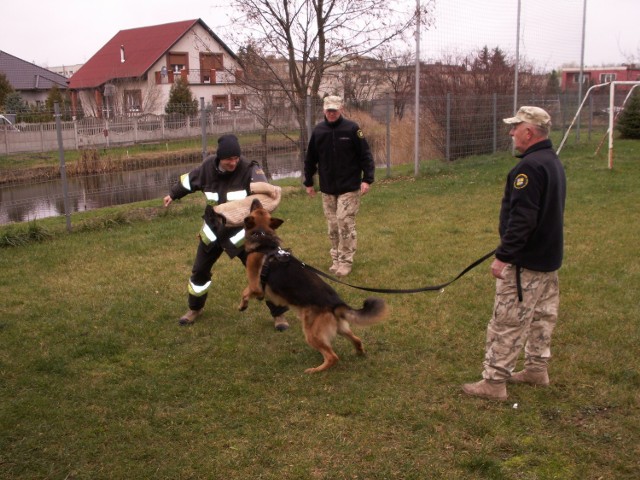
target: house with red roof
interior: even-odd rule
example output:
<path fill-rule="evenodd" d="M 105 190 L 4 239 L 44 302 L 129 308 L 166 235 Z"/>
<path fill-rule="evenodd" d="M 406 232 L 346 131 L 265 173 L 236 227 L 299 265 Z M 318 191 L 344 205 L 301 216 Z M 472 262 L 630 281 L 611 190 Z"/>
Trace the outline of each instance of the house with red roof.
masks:
<path fill-rule="evenodd" d="M 162 114 L 167 103 L 172 85 L 179 79 L 187 83 L 195 99 L 205 98 L 205 104 L 219 110 L 231 110 L 243 108 L 245 100 L 241 83 L 242 70 L 237 57 L 213 31 L 200 19 L 195 19 L 120 31 L 94 55 L 70 78 L 68 83 L 74 110 L 82 109 L 85 115 L 99 118 L 138 115 L 145 113 Z"/>
<path fill-rule="evenodd" d="M 582 80 L 584 87 L 588 88 L 593 85 L 608 83 L 614 81 L 640 81 L 640 67 L 630 63 L 630 65 L 599 67 L 584 67 L 582 73 Z M 580 82 L 580 68 L 569 67 L 562 70 L 562 88 L 563 92 L 578 91 Z M 621 86 L 620 90 L 628 90 L 629 87 Z"/>

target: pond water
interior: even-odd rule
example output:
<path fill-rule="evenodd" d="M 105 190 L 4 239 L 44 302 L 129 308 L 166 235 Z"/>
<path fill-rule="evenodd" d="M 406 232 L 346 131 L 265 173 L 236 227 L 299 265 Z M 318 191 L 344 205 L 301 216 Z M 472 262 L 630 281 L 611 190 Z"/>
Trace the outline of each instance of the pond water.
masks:
<path fill-rule="evenodd" d="M 177 180 L 180 175 L 194 168 L 198 164 L 192 164 L 89 176 L 68 178 L 68 194 L 71 213 L 154 199 L 158 198 L 158 205 L 162 205 L 162 199 Z M 48 217 L 65 215 L 62 180 L 56 179 L 50 181 L 18 185 L 0 186 L 0 224 L 31 221 Z M 269 160 L 269 164 L 274 174 L 274 179 L 301 175 L 299 171 L 291 168 L 297 160 L 296 154 L 286 154 Z"/>

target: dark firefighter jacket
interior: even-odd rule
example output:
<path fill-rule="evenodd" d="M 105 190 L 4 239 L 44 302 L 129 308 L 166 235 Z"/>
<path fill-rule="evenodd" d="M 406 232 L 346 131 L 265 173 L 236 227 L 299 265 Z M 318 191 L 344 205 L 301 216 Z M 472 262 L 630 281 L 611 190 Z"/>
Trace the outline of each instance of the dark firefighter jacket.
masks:
<path fill-rule="evenodd" d="M 200 233 L 201 240 L 205 245 L 209 245 L 216 241 L 220 243 L 230 257 L 234 257 L 239 253 L 244 241 L 244 229 L 240 227 L 225 227 L 224 218 L 214 212 L 213 205 L 240 200 L 250 195 L 250 183 L 255 182 L 267 182 L 266 176 L 257 162 L 250 162 L 242 156 L 234 172 L 223 172 L 218 169 L 219 162 L 216 156 L 212 155 L 206 158 L 203 163 L 188 173 L 181 176 L 179 181 L 171 188 L 170 195 L 173 200 L 179 199 L 189 194 L 199 191 L 204 193 L 207 203 L 203 217 L 204 223 Z"/>

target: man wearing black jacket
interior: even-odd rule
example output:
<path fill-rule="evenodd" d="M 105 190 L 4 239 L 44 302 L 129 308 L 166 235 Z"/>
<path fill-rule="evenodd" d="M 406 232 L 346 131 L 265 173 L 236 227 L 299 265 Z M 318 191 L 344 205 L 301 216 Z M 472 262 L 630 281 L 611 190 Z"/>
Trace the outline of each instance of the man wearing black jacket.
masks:
<path fill-rule="evenodd" d="M 325 119 L 316 125 L 310 139 L 304 165 L 304 184 L 309 195 L 315 196 L 314 175 L 318 172 L 319 180 L 319 188 L 322 193 L 323 209 L 328 225 L 328 233 L 331 244 L 330 254 L 332 259 L 332 266 L 328 269 L 338 277 L 344 277 L 351 272 L 357 245 L 357 237 L 355 219 L 360 207 L 360 197 L 366 194 L 374 180 L 375 164 L 367 141 L 358 124 L 342 117 L 342 99 L 337 96 L 327 96 L 324 101 L 323 107 Z"/>
<path fill-rule="evenodd" d="M 558 273 L 563 257 L 563 220 L 566 192 L 566 181 L 564 169 L 548 138 L 551 125 L 550 115 L 539 107 L 522 106 L 514 117 L 503 120 L 512 127 L 509 133 L 521 160 L 508 174 L 500 211 L 499 226 L 500 241 L 491 268 L 492 275 L 497 279 L 493 316 L 487 328 L 483 381 L 462 385 L 465 394 L 504 401 L 507 397 L 506 383 L 521 383 L 544 386 L 550 384 L 547 368 L 551 355 L 550 346 L 552 333 L 556 324 L 559 302 Z M 524 370 L 512 373 L 523 346 L 525 351 Z"/>

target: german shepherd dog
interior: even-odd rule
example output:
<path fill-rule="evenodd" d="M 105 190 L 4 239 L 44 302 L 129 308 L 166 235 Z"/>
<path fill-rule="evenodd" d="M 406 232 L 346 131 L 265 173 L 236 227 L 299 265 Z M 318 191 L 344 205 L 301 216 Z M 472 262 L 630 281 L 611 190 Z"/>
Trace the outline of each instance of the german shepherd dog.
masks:
<path fill-rule="evenodd" d="M 253 200 L 250 210 L 250 215 L 244 219 L 245 231 L 245 250 L 247 254 L 246 268 L 248 284 L 242 293 L 242 298 L 238 308 L 241 312 L 246 309 L 251 298 L 263 299 L 265 295 L 272 302 L 277 305 L 294 307 L 298 313 L 307 343 L 322 354 L 324 361 L 317 367 L 305 369 L 306 373 L 320 372 L 329 368 L 337 362 L 338 358 L 331 344 L 337 334 L 344 336 L 352 342 L 358 354 L 364 354 L 363 342 L 350 330 L 350 323 L 361 326 L 371 325 L 381 320 L 386 316 L 387 308 L 384 300 L 377 298 L 367 298 L 361 309 L 355 310 L 345 303 L 332 287 L 288 252 L 280 248 L 281 241 L 274 231 L 282 224 L 283 220 L 271 217 L 270 213 L 264 209 L 259 200 Z"/>

